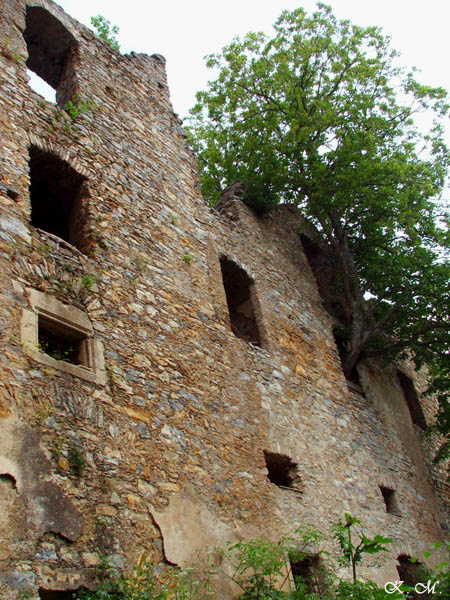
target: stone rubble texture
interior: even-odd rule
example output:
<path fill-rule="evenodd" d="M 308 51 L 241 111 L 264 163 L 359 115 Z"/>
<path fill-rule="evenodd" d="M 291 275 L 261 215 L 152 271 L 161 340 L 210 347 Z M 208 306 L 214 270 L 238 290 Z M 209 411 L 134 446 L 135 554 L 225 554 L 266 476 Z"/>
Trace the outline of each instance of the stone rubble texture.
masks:
<path fill-rule="evenodd" d="M 26 0 L 4 0 L 0 10 L 0 274 L 0 597 L 5 600 L 39 597 L 39 588 L 65 590 L 94 586 L 96 568 L 105 554 L 116 567 L 130 570 L 142 552 L 163 569 L 166 560 L 186 567 L 198 552 L 233 539 L 266 535 L 274 539 L 293 531 L 298 523 L 315 525 L 326 531 L 347 510 L 361 519 L 369 536 L 381 533 L 396 539 L 389 557 L 369 557 L 360 573 L 381 583 L 397 579 L 396 558 L 399 554 L 418 555 L 449 532 L 449 491 L 443 468 L 431 467 L 435 441 L 424 438 L 413 424 L 396 375 L 396 365 L 359 364 L 359 373 L 365 396 L 350 391 L 345 382 L 333 336 L 331 318 L 325 311 L 297 233 L 304 225 L 298 213 L 284 206 L 259 219 L 240 200 L 238 188 L 229 187 L 216 210 L 206 208 L 200 192 L 195 158 L 187 147 L 181 124 L 170 103 L 163 58 L 159 55 L 120 55 L 48 0 L 33 1 L 54 16 L 78 44 L 59 97 L 70 91 L 89 107 L 74 118 L 33 91 L 27 83 L 25 28 Z M 85 312 L 104 351 L 106 382 L 104 386 L 40 363 L 21 344 L 22 311 L 30 310 L 30 290 L 37 290 Z M 87 181 L 83 252 L 30 224 L 29 161 L 30 144 L 64 160 Z M 262 347 L 252 346 L 232 334 L 219 262 L 222 255 L 232 260 L 252 278 Z M 297 464 L 303 492 L 299 494 L 269 482 L 263 450 L 288 456 Z M 379 485 L 395 489 L 402 516 L 387 513 Z M 428 424 L 433 421 L 436 403 L 427 397 L 421 401 Z M 419 392 L 427 386 L 423 376 L 404 366 Z M 71 460 L 75 450 L 85 463 L 83 473 L 75 474 Z"/>

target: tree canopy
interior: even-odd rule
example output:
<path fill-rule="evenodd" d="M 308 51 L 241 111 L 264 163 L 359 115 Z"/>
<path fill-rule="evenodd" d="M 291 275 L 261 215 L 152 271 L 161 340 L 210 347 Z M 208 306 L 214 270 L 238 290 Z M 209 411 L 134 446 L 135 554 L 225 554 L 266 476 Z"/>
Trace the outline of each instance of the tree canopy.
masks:
<path fill-rule="evenodd" d="M 197 103 L 191 112 L 189 137 L 198 155 L 203 191 L 207 202 L 214 204 L 224 186 L 240 178 L 246 183 L 245 201 L 261 215 L 281 203 L 295 203 L 316 229 L 332 257 L 334 276 L 325 303 L 335 317 L 344 373 L 349 379 L 360 357 L 379 356 L 389 360 L 411 356 L 419 368 L 426 363 L 431 376 L 431 389 L 439 394 L 440 410 L 437 428 L 448 438 L 441 451 L 442 458 L 450 453 L 450 405 L 448 400 L 450 363 L 449 210 L 442 197 L 450 156 L 443 138 L 443 120 L 449 113 L 446 90 L 419 84 L 415 71 L 398 67 L 398 54 L 390 48 L 390 42 L 377 27 L 361 27 L 336 19 L 330 7 L 319 3 L 311 17 L 301 8 L 283 12 L 275 25 L 272 38 L 257 32 L 232 41 L 221 53 L 207 57 L 207 65 L 218 74 L 205 91 L 197 93 Z M 428 114 L 428 131 L 416 126 L 419 113 Z"/>
<path fill-rule="evenodd" d="M 115 25 L 111 25 L 110 21 L 101 15 L 97 15 L 96 17 L 91 17 L 90 21 L 94 29 L 97 36 L 104 41 L 109 45 L 115 50 L 119 52 L 120 48 L 119 42 L 117 40 L 117 36 L 119 32 L 119 27 Z"/>

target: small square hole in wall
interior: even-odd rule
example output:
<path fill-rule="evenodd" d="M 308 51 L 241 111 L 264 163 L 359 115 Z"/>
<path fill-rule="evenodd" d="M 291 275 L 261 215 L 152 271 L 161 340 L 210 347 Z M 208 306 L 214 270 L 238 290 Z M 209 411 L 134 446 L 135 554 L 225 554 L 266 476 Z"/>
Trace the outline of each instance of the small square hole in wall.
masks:
<path fill-rule="evenodd" d="M 39 314 L 38 317 L 38 340 L 39 350 L 57 360 L 61 360 L 76 365 L 82 365 L 89 368 L 89 355 L 86 334 L 62 323 Z"/>
<path fill-rule="evenodd" d="M 269 480 L 274 484 L 280 487 L 293 489 L 297 491 L 302 491 L 301 488 L 302 483 L 299 473 L 298 475 L 297 463 L 293 462 L 288 456 L 267 451 L 264 451 L 266 465 Z"/>
<path fill-rule="evenodd" d="M 400 510 L 397 501 L 396 494 L 395 490 L 383 486 L 379 486 L 381 492 L 384 500 L 387 513 L 394 514 L 400 517 Z"/>

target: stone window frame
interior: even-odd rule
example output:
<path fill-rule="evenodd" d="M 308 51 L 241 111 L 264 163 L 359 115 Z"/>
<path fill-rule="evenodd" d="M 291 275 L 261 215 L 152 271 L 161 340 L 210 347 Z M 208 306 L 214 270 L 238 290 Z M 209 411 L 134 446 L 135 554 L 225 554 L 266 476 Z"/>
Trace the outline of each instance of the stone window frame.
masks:
<path fill-rule="evenodd" d="M 88 316 L 81 310 L 73 306 L 65 304 L 51 295 L 28 287 L 27 291 L 29 298 L 30 308 L 23 309 L 21 325 L 21 339 L 24 352 L 33 359 L 42 364 L 102 386 L 106 384 L 106 375 L 103 350 L 103 344 L 98 340 L 94 338 L 94 331 Z M 39 315 L 54 322 L 63 329 L 69 328 L 85 336 L 85 354 L 87 365 L 78 365 L 56 359 L 39 350 L 38 327 Z"/>

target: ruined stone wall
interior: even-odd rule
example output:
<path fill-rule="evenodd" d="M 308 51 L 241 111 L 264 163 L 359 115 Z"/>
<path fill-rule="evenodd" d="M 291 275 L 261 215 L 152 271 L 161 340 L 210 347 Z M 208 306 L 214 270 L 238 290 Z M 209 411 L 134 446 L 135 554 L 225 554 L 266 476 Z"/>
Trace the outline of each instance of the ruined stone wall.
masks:
<path fill-rule="evenodd" d="M 230 191 L 219 211 L 207 210 L 200 195 L 194 157 L 188 151 L 180 124 L 171 107 L 162 56 L 119 55 L 49 1 L 5 0 L 0 21 L 0 116 L 1 138 L 0 193 L 0 532 L 0 586 L 2 598 L 16 600 L 27 591 L 34 600 L 45 590 L 73 590 L 94 585 L 95 570 L 104 554 L 117 568 L 130 568 L 144 549 L 157 565 L 193 563 L 200 549 L 230 540 L 266 534 L 276 539 L 302 521 L 326 529 L 347 509 L 363 520 L 369 534 L 384 533 L 397 539 L 393 556 L 377 569 L 369 567 L 366 573 L 381 582 L 397 577 L 395 556 L 402 554 L 418 555 L 449 527 L 444 505 L 445 485 L 441 480 L 441 500 L 433 493 L 429 452 L 412 422 L 393 367 L 359 366 L 365 396 L 350 391 L 343 377 L 329 319 L 297 235 L 301 218 L 284 207 L 259 220 Z M 57 179 L 61 160 L 84 180 L 73 207 L 76 246 L 32 223 L 30 183 L 30 148 L 36 170 Z M 245 307 L 253 306 L 261 344 L 250 344 L 232 333 L 221 269 L 222 256 L 244 271 L 251 284 Z M 45 29 L 57 47 L 48 51 L 50 74 L 64 58 L 57 95 L 60 107 L 47 102 L 28 87 L 26 71 L 27 41 L 40 45 L 38 20 L 45 17 Z M 48 319 L 84 348 L 80 365 L 47 354 L 38 335 Z M 264 452 L 288 457 L 297 465 L 295 486 L 282 488 L 270 482 Z M 379 485 L 395 490 L 401 516 L 387 513 Z M 77 111 L 64 112 L 69 90 Z M 48 12 L 27 12 L 27 3 Z M 436 407 L 424 406 L 429 421 Z M 67 33 L 63 34 L 47 14 L 52 15 Z M 60 53 L 69 44 L 67 57 Z"/>

